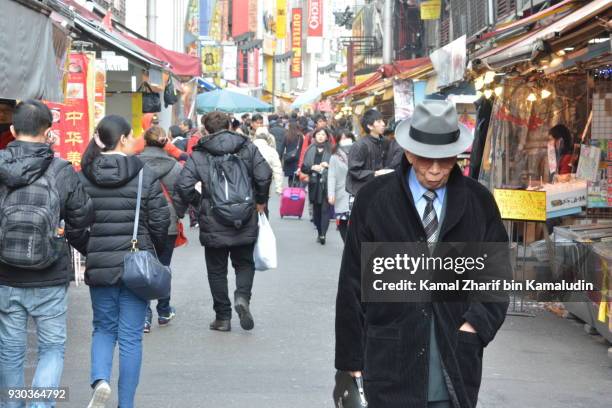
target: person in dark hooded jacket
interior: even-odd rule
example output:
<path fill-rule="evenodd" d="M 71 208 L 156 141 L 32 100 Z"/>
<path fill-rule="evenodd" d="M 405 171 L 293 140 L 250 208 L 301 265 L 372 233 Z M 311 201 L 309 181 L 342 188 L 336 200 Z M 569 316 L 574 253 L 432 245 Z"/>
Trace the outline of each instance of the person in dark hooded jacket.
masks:
<path fill-rule="evenodd" d="M 258 234 L 258 212 L 263 214 L 268 198 L 272 175 L 272 170 L 258 150 L 248 137 L 230 131 L 230 118 L 221 112 L 211 112 L 202 120 L 208 135 L 200 140 L 182 172 L 176 187 L 183 203 L 199 206 L 200 241 L 205 248 L 206 266 L 217 318 L 210 325 L 210 330 L 231 331 L 231 303 L 228 296 L 227 261 L 229 254 L 236 273 L 235 310 L 239 315 L 241 327 L 246 330 L 253 329 L 254 323 L 249 307 L 254 276 L 253 250 Z M 252 215 L 238 227 L 224 223 L 212 208 L 211 177 L 210 171 L 211 161 L 225 155 L 237 155 L 247 168 L 257 209 L 252 211 Z M 198 182 L 202 182 L 202 193 L 200 198 L 195 187 Z"/>
<path fill-rule="evenodd" d="M 157 173 L 167 202 L 170 213 L 170 225 L 168 231 L 168 236 L 164 244 L 162 251 L 158 253 L 158 258 L 163 265 L 170 266 L 178 233 L 178 219 L 173 199 L 175 184 L 181 172 L 181 167 L 176 159 L 170 156 L 164 149 L 169 142 L 164 130 L 158 126 L 153 126 L 146 131 L 144 135 L 146 146 L 144 150 L 139 156 L 141 160 Z M 159 299 L 157 304 L 158 324 L 161 326 L 167 325 L 175 316 L 175 309 L 170 304 L 170 297 L 163 299 Z M 152 312 L 148 306 L 144 330 L 146 334 L 151 330 Z M 179 201 L 181 198 L 175 197 Z"/>
<path fill-rule="evenodd" d="M 26 354 L 28 315 L 35 321 L 38 337 L 38 361 L 31 386 L 49 389 L 59 387 L 63 366 L 66 335 L 67 300 L 68 286 L 72 270 L 68 246 L 64 241 L 57 260 L 48 267 L 41 269 L 24 269 L 0 262 L 0 390 L 24 388 L 24 362 Z M 12 212 L 9 207 L 37 204 L 43 195 L 33 184 L 45 181 L 57 192 L 59 219 L 65 222 L 64 235 L 70 244 L 84 254 L 87 237 L 87 229 L 93 220 L 93 205 L 69 162 L 55 157 L 49 143 L 52 120 L 51 111 L 40 101 L 29 100 L 16 105 L 11 132 L 17 138 L 0 152 L 0 220 L 3 229 L 7 220 L 14 220 L 19 212 Z M 6 234 L 6 228 L 1 234 L 0 242 L 4 247 L 2 254 L 10 243 L 13 250 L 26 253 L 28 240 L 20 240 L 13 234 Z M 61 237 L 61 227 L 57 224 L 57 234 Z M 27 226 L 28 222 L 23 220 L 21 226 Z M 10 211 L 13 216 L 6 214 L 3 210 Z M 17 233 L 28 232 L 17 229 Z M 55 206 L 49 202 L 49 208 Z"/>
<path fill-rule="evenodd" d="M 119 343 L 119 405 L 123 408 L 133 408 L 135 394 L 139 379 L 142 355 L 142 340 L 147 303 L 124 286 L 121 281 L 124 257 L 130 250 L 134 224 L 140 171 L 143 171 L 143 184 L 138 231 L 138 246 L 140 250 L 154 251 L 158 254 L 162 253 L 167 237 L 170 220 L 170 213 L 160 185 L 158 174 L 135 155 L 137 141 L 128 122 L 120 116 L 110 115 L 101 120 L 83 157 L 81 177 L 86 190 L 94 202 L 95 220 L 90 232 L 87 251 L 85 282 L 89 285 L 93 312 L 92 358 L 90 383 L 94 389 L 89 407 L 102 406 L 109 397 L 111 390 L 109 385 L 115 344 Z"/>

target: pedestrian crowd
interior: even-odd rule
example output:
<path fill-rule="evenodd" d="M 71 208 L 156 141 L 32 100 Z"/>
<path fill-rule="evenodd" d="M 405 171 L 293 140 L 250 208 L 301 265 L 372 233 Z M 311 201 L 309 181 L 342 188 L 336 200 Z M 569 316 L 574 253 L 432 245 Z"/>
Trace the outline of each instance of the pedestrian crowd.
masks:
<path fill-rule="evenodd" d="M 53 154 L 52 114 L 42 102 L 29 100 L 14 104 L 0 102 L 0 112 L 11 125 L 0 127 L 0 250 L 0 390 L 24 387 L 24 361 L 26 353 L 28 316 L 34 319 L 38 335 L 38 361 L 31 387 L 52 388 L 60 386 L 65 349 L 68 286 L 73 274 L 70 246 L 85 256 L 85 282 L 89 287 L 93 316 L 90 376 L 92 395 L 87 408 L 104 408 L 111 395 L 111 376 L 115 347 L 119 349 L 118 399 L 120 408 L 133 408 L 141 370 L 143 334 L 153 331 L 153 301 L 159 326 L 168 326 L 177 315 L 171 296 L 144 298 L 122 280 L 126 257 L 135 250 L 153 253 L 162 268 L 170 267 L 174 251 L 186 242 L 182 220 L 189 216 L 191 227 L 199 228 L 199 240 L 205 251 L 205 262 L 215 316 L 208 327 L 212 330 L 230 332 L 233 310 L 243 330 L 252 330 L 256 324 L 250 308 L 255 271 L 254 250 L 257 242 L 261 213 L 269 217 L 268 202 L 273 194 L 280 196 L 280 216 L 302 216 L 308 196 L 307 213 L 316 231 L 316 242 L 325 246 L 328 227 L 333 222 L 346 245 L 340 275 L 337 311 L 336 368 L 359 379 L 363 370 L 373 407 L 411 406 L 409 396 L 376 381 L 396 378 L 383 372 L 396 356 L 385 347 L 404 334 L 383 314 L 365 316 L 359 298 L 360 242 L 433 241 L 444 238 L 472 240 L 471 229 L 479 220 L 453 220 L 455 211 L 470 205 L 473 212 L 485 201 L 482 211 L 492 220 L 480 229 L 487 239 L 502 240 L 503 236 L 489 197 L 477 186 L 465 184 L 460 175 L 451 175 L 458 151 L 449 151 L 447 156 L 432 155 L 424 146 L 440 151 L 455 139 L 441 139 L 430 145 L 426 137 L 444 132 L 426 127 L 443 116 L 444 105 L 424 108 L 424 129 L 398 132 L 375 108 L 365 112 L 356 128 L 347 118 L 330 118 L 323 114 L 243 114 L 240 118 L 216 111 L 202 116 L 198 127 L 188 118 L 165 131 L 156 116 L 151 117 L 142 138 L 136 137 L 130 123 L 122 116 L 108 115 L 98 123 L 78 170 Z M 454 343 L 436 343 L 436 329 L 456 342 L 456 335 L 432 316 L 452 315 L 454 323 L 472 323 L 465 332 L 478 330 L 483 345 L 491 340 L 500 324 L 499 308 L 462 309 L 462 313 L 434 307 L 422 310 L 430 324 L 425 337 L 431 338 L 430 376 L 417 380 L 436 387 L 428 399 L 421 394 L 413 401 L 451 402 L 456 405 L 428 405 L 469 407 L 475 390 L 462 388 L 460 368 L 447 361 Z M 232 304 L 228 291 L 228 258 L 236 271 L 236 287 Z M 466 189 L 480 201 L 453 201 Z M 364 317 L 382 331 L 364 334 Z M 395 200 L 408 197 L 405 205 L 418 209 L 408 214 Z M 441 230 L 443 216 L 456 222 L 453 228 Z M 417 375 L 402 371 L 402 378 L 411 384 Z M 370 361 L 374 345 L 381 347 L 376 361 Z M 400 308 L 386 311 L 399 317 L 408 312 Z M 7 402 L 7 408 L 24 407 L 22 402 Z M 395 187 L 394 171 L 403 187 Z M 420 360 L 414 366 L 426 370 Z M 478 339 L 462 335 L 475 344 Z M 413 195 L 402 195 L 407 188 Z"/>

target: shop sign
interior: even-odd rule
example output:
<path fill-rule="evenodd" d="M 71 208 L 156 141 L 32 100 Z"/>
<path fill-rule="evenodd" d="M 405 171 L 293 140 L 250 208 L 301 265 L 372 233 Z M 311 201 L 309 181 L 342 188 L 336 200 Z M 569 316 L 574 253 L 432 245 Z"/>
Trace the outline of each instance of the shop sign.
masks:
<path fill-rule="evenodd" d="M 105 115 L 106 111 L 106 65 L 104 60 L 97 59 L 95 62 L 95 66 L 94 107 L 94 126 L 96 126 Z"/>
<path fill-rule="evenodd" d="M 291 60 L 291 78 L 298 78 L 302 76 L 302 8 L 292 8 L 291 33 L 291 48 L 293 52 L 293 56 Z"/>
<path fill-rule="evenodd" d="M 402 120 L 411 118 L 414 112 L 413 83 L 411 79 L 394 79 L 393 84 L 395 119 L 396 123 Z"/>
<path fill-rule="evenodd" d="M 228 81 L 235 81 L 237 78 L 237 46 L 233 45 L 223 46 L 223 59 L 222 64 L 223 74 L 223 78 Z"/>
<path fill-rule="evenodd" d="M 287 0 L 277 0 L 276 11 L 276 39 L 286 39 L 286 24 L 287 4 Z"/>
<path fill-rule="evenodd" d="M 494 197 L 501 214 L 501 218 L 505 220 L 526 221 L 537 221 L 541 222 L 546 221 L 546 192 L 542 191 L 533 191 L 509 189 L 494 189 Z"/>
<path fill-rule="evenodd" d="M 221 70 L 221 49 L 217 46 L 204 45 L 201 49 L 201 53 L 202 75 L 219 73 Z"/>
<path fill-rule="evenodd" d="M 308 5 L 308 29 L 307 33 L 308 37 L 323 37 L 323 0 L 309 0 Z"/>
<path fill-rule="evenodd" d="M 103 61 L 105 61 L 105 71 L 129 71 L 129 62 L 127 58 L 122 56 L 116 55 L 115 52 L 109 51 L 102 51 L 101 56 Z"/>
<path fill-rule="evenodd" d="M 71 162 L 76 171 L 80 170 L 82 156 L 89 143 L 89 118 L 87 76 L 89 67 L 88 58 L 84 53 L 70 54 L 65 104 L 47 103 L 53 115 L 52 130 L 56 138 L 53 148 L 56 155 Z"/>
<path fill-rule="evenodd" d="M 420 9 L 421 19 L 424 20 L 436 20 L 440 18 L 441 12 L 441 0 L 428 0 L 421 3 Z"/>
<path fill-rule="evenodd" d="M 430 54 L 430 58 L 437 75 L 437 84 L 438 88 L 445 87 L 459 81 L 463 80 L 467 62 L 466 37 L 465 35 L 455 40 Z"/>

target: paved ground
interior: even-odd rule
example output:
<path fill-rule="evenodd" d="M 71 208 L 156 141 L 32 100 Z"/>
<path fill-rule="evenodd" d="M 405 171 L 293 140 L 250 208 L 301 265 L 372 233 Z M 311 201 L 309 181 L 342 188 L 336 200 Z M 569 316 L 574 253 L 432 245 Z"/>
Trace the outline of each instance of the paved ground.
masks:
<path fill-rule="evenodd" d="M 189 247 L 177 250 L 172 266 L 174 271 L 173 304 L 177 307 L 178 317 L 169 328 L 155 327 L 145 338 L 145 354 L 137 401 L 137 407 L 294 408 L 331 407 L 331 393 L 333 386 L 333 321 L 336 284 L 341 251 L 341 241 L 336 231 L 330 227 L 327 246 L 322 247 L 315 242 L 315 233 L 307 220 L 279 219 L 276 203 L 272 203 L 272 222 L 277 238 L 280 256 L 278 270 L 256 274 L 252 310 L 257 324 L 252 333 L 241 330 L 235 318 L 232 333 L 211 332 L 207 325 L 214 316 L 204 266 L 203 251 L 193 233 Z M 498 337 L 485 352 L 483 383 L 479 407 L 511 408 L 604 407 L 612 402 L 612 368 L 607 356 L 607 345 L 584 333 L 580 324 L 559 318 L 547 312 L 540 312 L 535 318 L 509 317 Z M 71 290 L 69 335 L 63 384 L 70 387 L 70 402 L 59 407 L 84 407 L 90 395 L 88 383 L 91 310 L 87 288 L 79 287 Z M 33 361 L 35 357 L 31 352 L 28 360 Z M 116 389 L 116 373 L 112 385 Z"/>

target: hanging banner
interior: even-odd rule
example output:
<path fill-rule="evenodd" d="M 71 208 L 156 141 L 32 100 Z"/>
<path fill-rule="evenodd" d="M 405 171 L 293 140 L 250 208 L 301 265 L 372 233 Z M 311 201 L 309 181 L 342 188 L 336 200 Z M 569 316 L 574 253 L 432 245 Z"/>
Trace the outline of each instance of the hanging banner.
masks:
<path fill-rule="evenodd" d="M 466 35 L 455 40 L 430 54 L 430 58 L 437 75 L 437 88 L 444 87 L 459 81 L 463 80 L 464 75 L 467 64 Z"/>
<path fill-rule="evenodd" d="M 293 56 L 291 60 L 291 78 L 298 78 L 302 76 L 302 8 L 292 8 L 291 33 L 291 48 L 293 52 Z"/>
<path fill-rule="evenodd" d="M 95 127 L 106 114 L 106 61 L 99 59 L 95 61 L 95 66 L 94 109 L 94 118 L 93 123 Z"/>
<path fill-rule="evenodd" d="M 286 24 L 287 4 L 287 0 L 277 0 L 276 11 L 276 39 L 286 39 Z"/>
<path fill-rule="evenodd" d="M 411 118 L 414 112 L 413 83 L 411 79 L 394 79 L 393 84 L 395 119 L 396 123 L 402 120 Z"/>
<path fill-rule="evenodd" d="M 308 5 L 308 26 L 307 37 L 323 37 L 323 0 L 309 0 Z"/>
<path fill-rule="evenodd" d="M 248 31 L 255 33 L 257 33 L 258 23 L 258 0 L 248 0 Z"/>
<path fill-rule="evenodd" d="M 198 50 L 198 46 L 197 48 L 200 27 L 199 26 L 199 0 L 189 0 L 185 22 L 184 39 L 184 45 L 185 53 L 192 56 L 197 56 Z"/>
<path fill-rule="evenodd" d="M 420 9 L 421 19 L 424 20 L 436 20 L 440 18 L 441 12 L 441 0 L 428 0 L 421 3 Z"/>
<path fill-rule="evenodd" d="M 89 128 L 90 124 L 89 115 L 87 82 L 88 72 L 88 57 L 81 53 L 70 54 L 70 59 L 65 104 L 47 103 L 53 114 L 53 122 L 52 129 L 57 138 L 53 148 L 56 155 L 72 163 L 76 171 L 80 171 L 82 156 L 89 142 Z"/>
<path fill-rule="evenodd" d="M 237 78 L 237 46 L 233 45 L 223 46 L 223 53 L 222 66 L 223 78 L 228 81 L 235 81 Z"/>
<path fill-rule="evenodd" d="M 259 87 L 259 49 L 255 49 L 248 53 L 248 83 L 250 87 Z"/>
<path fill-rule="evenodd" d="M 218 74 L 221 70 L 221 48 L 217 46 L 203 45 L 201 49 L 202 75 Z"/>

